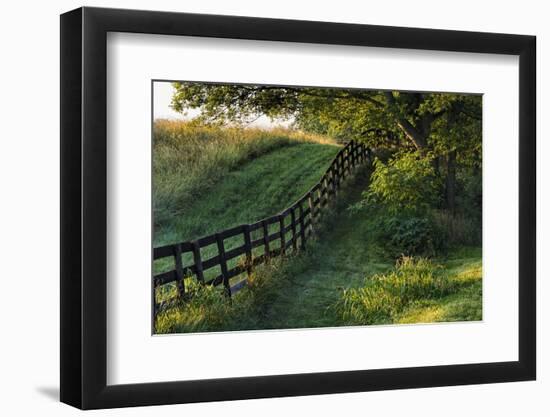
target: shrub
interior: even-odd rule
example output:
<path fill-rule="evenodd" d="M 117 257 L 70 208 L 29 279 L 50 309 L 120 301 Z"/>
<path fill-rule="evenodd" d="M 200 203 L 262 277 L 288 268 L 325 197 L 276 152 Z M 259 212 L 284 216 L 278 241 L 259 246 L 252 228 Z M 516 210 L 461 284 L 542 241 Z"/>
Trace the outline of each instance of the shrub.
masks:
<path fill-rule="evenodd" d="M 422 217 L 407 214 L 395 215 L 388 214 L 381 216 L 379 221 L 374 230 L 377 240 L 386 254 L 391 257 L 396 258 L 402 256 L 434 256 L 446 249 L 446 245 L 445 236 L 442 229 L 434 222 L 431 216 L 427 215 Z"/>
<path fill-rule="evenodd" d="M 385 164 L 377 158 L 374 163 L 374 170 L 372 174 L 369 189 L 365 194 L 367 201 L 373 205 L 383 206 L 388 213 L 395 214 L 405 211 L 411 213 L 424 213 L 438 202 L 438 190 L 441 188 L 430 157 L 417 152 L 404 152 L 398 153 Z"/>
<path fill-rule="evenodd" d="M 458 288 L 458 283 L 450 279 L 444 274 L 440 265 L 433 264 L 430 260 L 424 258 L 402 257 L 397 261 L 394 269 L 386 274 L 379 274 L 366 279 L 363 287 L 343 290 L 341 297 L 334 307 L 344 322 L 352 324 L 369 324 L 393 322 L 398 314 L 415 302 L 440 298 L 455 292 Z"/>
<path fill-rule="evenodd" d="M 459 212 L 453 214 L 446 211 L 434 211 L 432 217 L 434 221 L 434 225 L 441 231 L 447 244 L 452 245 L 469 245 L 473 246 L 481 244 L 482 238 L 482 233 L 480 221 L 474 217 L 469 217 Z"/>

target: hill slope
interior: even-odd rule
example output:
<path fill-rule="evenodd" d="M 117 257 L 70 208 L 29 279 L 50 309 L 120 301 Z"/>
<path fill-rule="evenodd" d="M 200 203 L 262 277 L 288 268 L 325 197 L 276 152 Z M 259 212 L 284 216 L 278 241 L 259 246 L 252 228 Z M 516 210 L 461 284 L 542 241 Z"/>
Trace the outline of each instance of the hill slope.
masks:
<path fill-rule="evenodd" d="M 183 212 L 166 227 L 160 228 L 155 240 L 159 243 L 173 242 L 193 239 L 225 229 L 235 225 L 253 222 L 272 215 L 289 206 L 306 192 L 324 173 L 339 148 L 333 145 L 310 143 L 299 143 L 280 147 L 243 164 L 238 169 L 227 172 L 224 176 L 188 205 Z"/>

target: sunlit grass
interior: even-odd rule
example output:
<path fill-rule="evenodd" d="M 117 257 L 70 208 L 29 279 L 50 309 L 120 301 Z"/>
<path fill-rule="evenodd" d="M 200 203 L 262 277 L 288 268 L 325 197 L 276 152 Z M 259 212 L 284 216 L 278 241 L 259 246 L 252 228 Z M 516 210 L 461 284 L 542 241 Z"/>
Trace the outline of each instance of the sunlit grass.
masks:
<path fill-rule="evenodd" d="M 393 269 L 387 273 L 368 277 L 362 287 L 346 289 L 336 306 L 336 310 L 347 324 L 424 323 L 450 321 L 473 321 L 482 319 L 481 281 L 482 277 L 481 263 L 478 258 L 455 260 L 439 264 L 425 258 L 401 258 Z M 457 268 L 452 266 L 461 262 Z"/>
<path fill-rule="evenodd" d="M 336 142 L 321 135 L 305 134 L 295 130 L 281 129 L 269 130 L 203 126 L 188 122 L 164 120 L 156 120 L 153 129 L 153 208 L 155 229 L 155 241 L 164 243 L 173 236 L 166 236 L 166 229 L 173 233 L 173 221 L 193 214 L 192 208 L 196 201 L 204 200 L 214 186 L 230 172 L 240 168 L 249 161 L 283 147 L 309 144 L 333 148 Z M 230 196 L 232 200 L 238 197 L 238 193 Z M 246 187 L 247 184 L 239 184 Z"/>

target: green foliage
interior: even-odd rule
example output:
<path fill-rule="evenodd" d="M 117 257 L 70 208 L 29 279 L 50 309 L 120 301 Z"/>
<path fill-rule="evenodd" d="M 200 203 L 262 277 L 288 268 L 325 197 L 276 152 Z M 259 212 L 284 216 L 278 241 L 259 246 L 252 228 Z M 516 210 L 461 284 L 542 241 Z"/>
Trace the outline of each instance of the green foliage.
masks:
<path fill-rule="evenodd" d="M 432 206 L 437 203 L 440 185 L 434 171 L 431 159 L 417 151 L 412 152 L 402 152 L 397 154 L 385 164 L 377 158 L 374 163 L 374 167 L 369 188 L 365 195 L 368 203 L 372 206 L 381 207 L 392 215 L 405 212 L 412 214 L 424 213 Z"/>
<path fill-rule="evenodd" d="M 465 215 L 460 212 L 453 213 L 443 210 L 436 210 L 431 213 L 432 224 L 440 233 L 447 246 L 460 246 L 464 245 L 473 246 L 481 245 L 481 223 L 479 217 L 470 217 Z"/>
<path fill-rule="evenodd" d="M 459 290 L 457 282 L 448 278 L 442 271 L 442 266 L 434 264 L 429 259 L 421 258 L 403 257 L 397 261 L 394 269 L 386 274 L 378 274 L 366 279 L 363 287 L 343 290 L 342 295 L 335 308 L 345 322 L 352 324 L 372 324 L 393 322 L 404 309 L 421 300 L 441 299 Z"/>
<path fill-rule="evenodd" d="M 458 177 L 457 205 L 459 210 L 467 217 L 476 220 L 481 228 L 482 204 L 482 176 L 480 170 L 463 170 Z"/>
<path fill-rule="evenodd" d="M 454 137 L 470 139 L 468 146 L 480 137 L 481 96 L 441 93 L 413 93 L 370 90 L 276 86 L 215 84 L 188 82 L 176 82 L 172 105 L 174 110 L 184 113 L 190 108 L 201 109 L 200 119 L 212 123 L 245 122 L 263 114 L 273 118 L 293 119 L 297 127 L 306 130 L 348 140 L 353 139 L 363 139 L 371 146 L 395 149 L 418 147 L 418 143 L 411 143 L 411 133 L 418 135 L 423 143 L 432 133 L 434 141 L 423 145 L 435 146 L 446 130 Z M 460 145 L 460 141 L 453 139 L 452 147 L 441 147 L 445 152 Z"/>
<path fill-rule="evenodd" d="M 375 230 L 378 242 L 382 247 L 386 254 L 392 258 L 396 258 L 403 255 L 408 256 L 418 255 L 427 256 L 435 256 L 445 251 L 446 245 L 444 232 L 433 220 L 431 216 L 425 217 L 419 217 L 403 215 L 382 215 Z"/>

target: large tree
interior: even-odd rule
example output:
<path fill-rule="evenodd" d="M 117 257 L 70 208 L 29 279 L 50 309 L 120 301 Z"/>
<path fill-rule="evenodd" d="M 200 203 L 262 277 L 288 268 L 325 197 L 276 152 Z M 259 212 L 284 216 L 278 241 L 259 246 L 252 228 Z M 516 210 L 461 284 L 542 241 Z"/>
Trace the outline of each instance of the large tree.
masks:
<path fill-rule="evenodd" d="M 481 162 L 481 96 L 462 94 L 405 92 L 351 89 L 286 87 L 277 86 L 229 85 L 183 82 L 174 83 L 175 92 L 172 101 L 172 106 L 176 111 L 184 112 L 189 108 L 199 108 L 201 112 L 199 118 L 207 123 L 246 122 L 263 115 L 273 118 L 293 119 L 295 127 L 305 130 L 330 135 L 343 140 L 353 139 L 362 141 L 383 155 L 405 150 L 416 151 L 433 161 L 437 174 L 445 178 L 446 203 L 449 209 L 455 210 L 456 165 L 479 169 Z"/>

